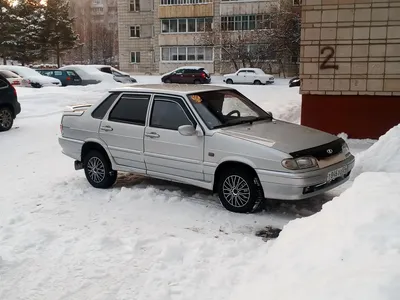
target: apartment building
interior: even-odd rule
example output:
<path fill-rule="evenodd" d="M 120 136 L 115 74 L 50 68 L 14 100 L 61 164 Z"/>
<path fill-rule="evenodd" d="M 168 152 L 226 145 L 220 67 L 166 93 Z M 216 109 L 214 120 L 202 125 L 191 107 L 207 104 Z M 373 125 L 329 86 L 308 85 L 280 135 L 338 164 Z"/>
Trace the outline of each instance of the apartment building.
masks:
<path fill-rule="evenodd" d="M 219 28 L 221 36 L 228 32 L 252 30 L 256 27 L 259 21 L 273 9 L 280 5 L 281 0 L 135 0 L 118 0 L 119 63 L 121 69 L 128 72 L 154 74 L 164 73 L 185 65 L 195 65 L 203 66 L 212 73 L 219 73 L 227 71 L 221 58 L 221 54 L 215 44 L 207 38 L 213 29 Z M 299 4 L 299 0 L 295 0 L 295 4 Z"/>
<path fill-rule="evenodd" d="M 367 0 L 303 0 L 302 7 L 301 60 L 300 68 L 302 103 L 302 124 L 336 134 L 344 132 L 353 138 L 377 138 L 383 134 L 392 127 L 400 123 L 400 0 L 381 0 L 377 1 Z"/>

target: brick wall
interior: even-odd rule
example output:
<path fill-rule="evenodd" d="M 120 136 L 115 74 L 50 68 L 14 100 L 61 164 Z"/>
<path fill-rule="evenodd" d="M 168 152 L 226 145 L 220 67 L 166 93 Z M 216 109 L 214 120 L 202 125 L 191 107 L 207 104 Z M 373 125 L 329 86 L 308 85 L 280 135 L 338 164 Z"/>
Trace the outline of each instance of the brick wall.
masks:
<path fill-rule="evenodd" d="M 329 95 L 365 95 L 400 96 L 400 0 L 303 0 L 302 10 L 301 57 L 300 73 L 302 79 L 301 94 Z"/>

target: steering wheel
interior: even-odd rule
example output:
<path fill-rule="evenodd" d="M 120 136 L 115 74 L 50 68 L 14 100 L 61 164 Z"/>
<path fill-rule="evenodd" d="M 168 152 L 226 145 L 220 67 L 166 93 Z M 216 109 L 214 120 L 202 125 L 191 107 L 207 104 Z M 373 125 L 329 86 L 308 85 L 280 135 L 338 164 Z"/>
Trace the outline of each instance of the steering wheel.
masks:
<path fill-rule="evenodd" d="M 234 111 L 229 112 L 226 116 L 230 117 L 231 116 L 235 113 L 239 116 L 238 117 L 242 116 L 240 115 L 240 111 L 236 110 L 232 110 Z"/>

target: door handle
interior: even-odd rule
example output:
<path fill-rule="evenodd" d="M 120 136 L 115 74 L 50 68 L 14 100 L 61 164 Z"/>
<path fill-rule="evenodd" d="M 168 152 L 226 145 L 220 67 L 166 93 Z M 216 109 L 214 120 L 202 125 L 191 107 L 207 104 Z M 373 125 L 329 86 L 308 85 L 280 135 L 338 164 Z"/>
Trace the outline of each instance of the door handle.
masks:
<path fill-rule="evenodd" d="M 113 128 L 112 127 L 107 125 L 108 126 L 102 126 L 101 125 L 100 130 L 105 131 L 113 131 Z"/>
<path fill-rule="evenodd" d="M 155 132 L 149 132 L 151 133 L 146 133 L 145 136 L 151 138 L 158 138 L 161 136 Z"/>

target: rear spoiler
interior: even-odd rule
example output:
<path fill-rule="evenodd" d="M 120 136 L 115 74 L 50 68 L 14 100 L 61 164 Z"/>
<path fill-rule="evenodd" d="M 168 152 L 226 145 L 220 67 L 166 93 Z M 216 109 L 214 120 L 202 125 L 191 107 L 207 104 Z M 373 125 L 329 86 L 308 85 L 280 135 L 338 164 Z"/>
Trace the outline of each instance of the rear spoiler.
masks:
<path fill-rule="evenodd" d="M 79 116 L 83 115 L 83 114 L 86 110 L 92 106 L 92 104 L 84 104 L 80 105 L 76 105 L 68 106 L 64 109 L 64 115 L 75 115 Z"/>

